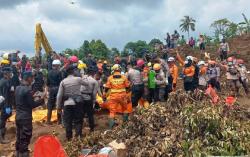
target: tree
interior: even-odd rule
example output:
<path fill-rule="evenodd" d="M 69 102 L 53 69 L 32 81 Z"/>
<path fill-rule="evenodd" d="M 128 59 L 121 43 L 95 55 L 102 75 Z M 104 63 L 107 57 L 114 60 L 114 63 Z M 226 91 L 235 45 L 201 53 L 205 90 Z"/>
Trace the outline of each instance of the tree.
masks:
<path fill-rule="evenodd" d="M 250 21 L 243 12 L 242 15 L 244 19 L 244 22 L 239 23 L 242 25 L 245 25 L 245 30 L 248 34 L 250 31 Z"/>
<path fill-rule="evenodd" d="M 95 57 L 100 59 L 107 58 L 109 53 L 109 49 L 107 47 L 105 43 L 104 43 L 100 40 L 92 40 L 89 45 L 90 49 L 90 50 Z"/>
<path fill-rule="evenodd" d="M 139 58 L 143 56 L 146 52 L 150 50 L 150 46 L 146 43 L 146 41 L 139 40 L 136 42 L 129 42 L 126 44 L 122 53 L 122 56 L 125 56 L 126 53 L 128 55 L 129 54 Z"/>
<path fill-rule="evenodd" d="M 231 22 L 227 19 L 225 17 L 224 19 L 220 19 L 213 22 L 210 27 L 214 29 L 215 38 L 218 39 L 219 39 L 220 34 L 221 35 L 224 37 L 225 37 L 226 31 Z"/>
<path fill-rule="evenodd" d="M 80 46 L 79 51 L 79 56 L 77 56 L 81 59 L 82 59 L 90 53 L 91 53 L 90 44 L 88 40 L 84 40 L 84 43 Z"/>
<path fill-rule="evenodd" d="M 149 46 L 154 47 L 155 47 L 156 44 L 163 44 L 163 42 L 158 39 L 155 38 L 153 39 L 149 42 Z"/>
<path fill-rule="evenodd" d="M 195 24 L 196 20 L 195 20 L 189 16 L 185 16 L 183 17 L 185 18 L 181 19 L 181 23 L 180 26 L 179 26 L 182 32 L 187 32 L 188 34 L 188 39 L 189 37 L 190 29 L 191 31 L 195 31 Z"/>

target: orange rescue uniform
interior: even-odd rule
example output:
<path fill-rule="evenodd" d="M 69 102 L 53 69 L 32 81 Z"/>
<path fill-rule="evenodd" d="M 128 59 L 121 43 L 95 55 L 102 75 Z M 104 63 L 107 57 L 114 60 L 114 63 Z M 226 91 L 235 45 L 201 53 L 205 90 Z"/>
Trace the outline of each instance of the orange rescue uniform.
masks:
<path fill-rule="evenodd" d="M 117 112 L 126 113 L 131 113 L 132 111 L 132 103 L 131 103 L 129 94 L 126 91 L 126 87 L 127 89 L 130 85 L 130 84 L 127 78 L 119 72 L 114 72 L 114 74 L 109 77 L 107 83 L 106 82 L 106 87 L 110 89 L 110 93 L 108 102 L 108 106 L 110 113 L 110 118 L 114 118 Z"/>
<path fill-rule="evenodd" d="M 170 72 L 170 73 L 173 79 L 173 84 L 177 84 L 178 72 L 178 67 L 174 64 L 169 66 L 170 70 L 169 68 Z M 175 90 L 175 89 L 174 88 L 174 90 Z"/>

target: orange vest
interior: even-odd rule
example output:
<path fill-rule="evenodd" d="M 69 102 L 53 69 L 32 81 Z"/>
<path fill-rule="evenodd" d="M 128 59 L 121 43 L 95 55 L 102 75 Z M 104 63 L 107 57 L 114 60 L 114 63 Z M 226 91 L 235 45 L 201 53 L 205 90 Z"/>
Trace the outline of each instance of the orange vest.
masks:
<path fill-rule="evenodd" d="M 190 77 L 194 76 L 195 72 L 195 68 L 192 64 L 190 67 L 185 67 L 183 70 L 183 74 L 187 76 L 192 76 Z"/>
<path fill-rule="evenodd" d="M 107 83 L 106 82 L 106 87 L 110 89 L 111 93 L 115 93 L 126 92 L 126 88 L 129 87 L 129 82 L 127 78 L 119 72 L 114 72 L 114 74 L 109 77 Z"/>
<path fill-rule="evenodd" d="M 170 69 L 170 73 L 173 79 L 173 84 L 176 84 L 177 83 L 178 73 L 178 68 L 175 64 L 171 66 L 170 67 L 169 71 Z"/>

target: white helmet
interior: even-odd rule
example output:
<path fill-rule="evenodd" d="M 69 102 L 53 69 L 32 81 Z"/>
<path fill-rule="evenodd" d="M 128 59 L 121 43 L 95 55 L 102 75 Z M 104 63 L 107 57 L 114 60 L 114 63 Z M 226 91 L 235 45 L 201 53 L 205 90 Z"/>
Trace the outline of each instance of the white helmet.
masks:
<path fill-rule="evenodd" d="M 61 61 L 57 59 L 55 60 L 53 60 L 52 65 L 61 65 Z"/>
<path fill-rule="evenodd" d="M 4 53 L 2 57 L 4 58 L 2 59 L 8 60 L 9 56 L 9 53 Z"/>
<path fill-rule="evenodd" d="M 187 55 L 186 60 L 190 60 L 193 61 L 193 57 L 192 56 L 188 56 Z"/>
<path fill-rule="evenodd" d="M 198 66 L 205 65 L 205 61 L 199 61 L 198 64 Z"/>
<path fill-rule="evenodd" d="M 175 61 L 174 57 L 169 57 L 168 60 L 168 62 L 172 62 Z"/>
<path fill-rule="evenodd" d="M 83 64 L 83 61 L 79 60 L 78 63 L 79 64 Z"/>

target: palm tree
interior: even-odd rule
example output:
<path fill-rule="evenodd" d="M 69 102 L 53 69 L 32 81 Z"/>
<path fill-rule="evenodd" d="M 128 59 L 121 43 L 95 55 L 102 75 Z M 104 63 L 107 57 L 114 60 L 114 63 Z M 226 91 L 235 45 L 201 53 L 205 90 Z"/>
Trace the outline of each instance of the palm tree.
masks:
<path fill-rule="evenodd" d="M 240 25 L 245 25 L 245 29 L 248 34 L 250 31 L 250 21 L 243 12 L 242 14 L 243 18 L 244 18 L 244 22 L 241 22 Z"/>
<path fill-rule="evenodd" d="M 190 29 L 191 31 L 195 31 L 195 24 L 196 20 L 195 20 L 189 16 L 185 16 L 183 17 L 185 18 L 181 19 L 181 23 L 180 26 L 179 26 L 182 32 L 187 32 L 188 34 L 188 39 L 189 37 Z"/>

